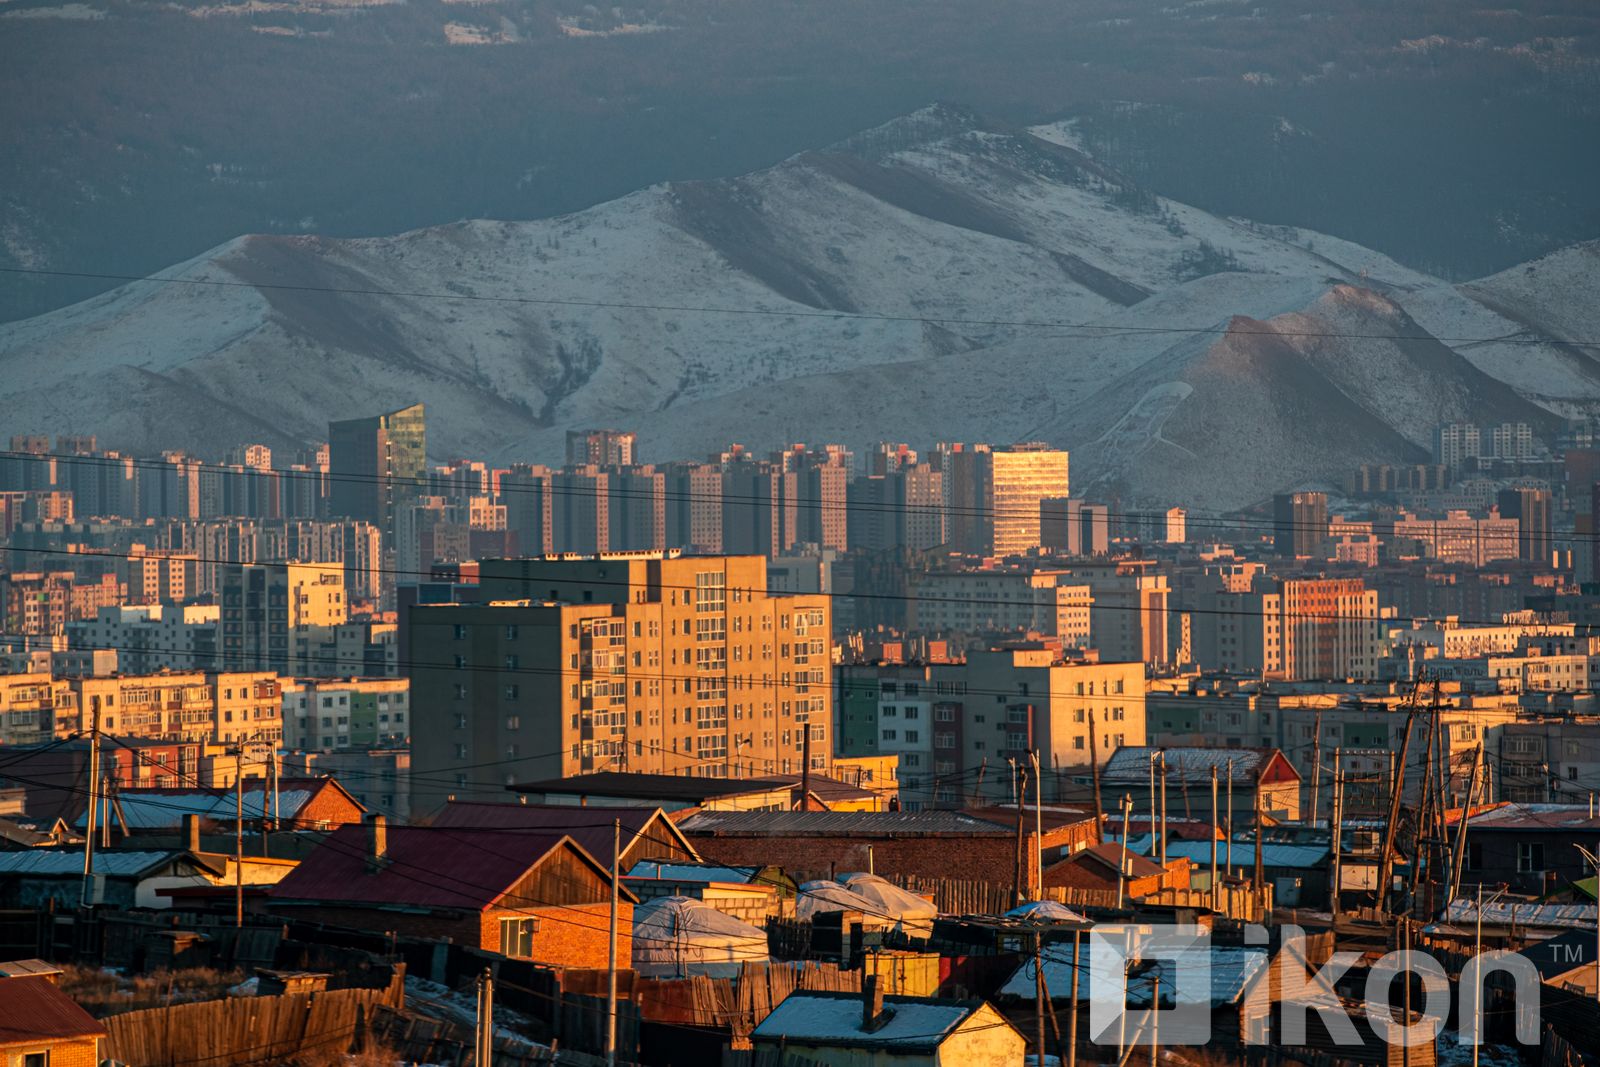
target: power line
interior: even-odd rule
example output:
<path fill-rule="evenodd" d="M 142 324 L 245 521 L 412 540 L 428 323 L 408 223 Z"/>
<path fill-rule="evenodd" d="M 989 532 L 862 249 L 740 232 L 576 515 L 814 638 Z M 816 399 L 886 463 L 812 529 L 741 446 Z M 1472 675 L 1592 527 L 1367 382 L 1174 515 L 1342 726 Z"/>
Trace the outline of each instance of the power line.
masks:
<path fill-rule="evenodd" d="M 611 310 L 628 310 L 696 314 L 884 322 L 939 326 L 970 326 L 1094 332 L 1093 336 L 1124 334 L 1233 334 L 1309 338 L 1331 338 L 1403 341 L 1436 341 L 1449 343 L 1589 346 L 1600 342 L 1573 339 L 1520 338 L 1513 336 L 1444 336 L 1425 332 L 1414 334 L 1235 328 L 1223 325 L 1157 327 L 1042 320 L 980 319 L 794 308 L 783 310 L 509 295 L 466 294 L 454 292 L 323 286 L 174 277 L 150 274 L 142 275 L 0 266 L 0 273 L 136 283 L 293 292 L 406 299 L 498 303 Z"/>

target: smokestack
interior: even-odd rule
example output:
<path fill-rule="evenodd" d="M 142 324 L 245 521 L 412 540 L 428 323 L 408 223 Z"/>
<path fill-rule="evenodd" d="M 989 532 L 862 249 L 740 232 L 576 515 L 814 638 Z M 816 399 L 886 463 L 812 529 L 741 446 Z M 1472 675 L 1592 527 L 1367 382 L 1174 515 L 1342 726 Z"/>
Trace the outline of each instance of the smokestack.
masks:
<path fill-rule="evenodd" d="M 365 822 L 367 833 L 366 863 L 369 872 L 374 872 L 387 864 L 387 829 L 385 816 L 378 813 L 370 813 Z"/>
<path fill-rule="evenodd" d="M 862 990 L 863 1004 L 862 1030 L 868 1032 L 874 1031 L 887 1021 L 884 1015 L 884 996 L 879 976 L 871 975 L 864 979 Z"/>
<path fill-rule="evenodd" d="M 196 853 L 202 851 L 201 842 L 200 817 L 196 814 L 189 813 L 182 816 L 182 824 L 185 847 L 189 852 Z"/>

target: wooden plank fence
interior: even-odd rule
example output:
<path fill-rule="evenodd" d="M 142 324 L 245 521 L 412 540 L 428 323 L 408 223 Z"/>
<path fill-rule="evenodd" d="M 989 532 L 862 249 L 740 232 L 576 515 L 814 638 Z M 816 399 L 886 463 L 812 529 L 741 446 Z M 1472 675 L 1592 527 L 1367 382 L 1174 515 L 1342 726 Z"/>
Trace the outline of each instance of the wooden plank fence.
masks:
<path fill-rule="evenodd" d="M 929 898 L 943 915 L 999 915 L 1013 907 L 1013 894 L 1009 886 L 984 881 L 916 878 L 907 878 L 900 881 L 902 888 Z M 1273 904 L 1272 888 L 1269 884 L 1259 898 L 1252 889 L 1228 886 L 1218 888 L 1216 913 L 1229 919 L 1256 922 L 1271 911 Z M 1083 887 L 1044 887 L 1044 898 L 1073 907 L 1117 910 L 1119 897 L 1115 890 Z M 1212 909 L 1211 891 L 1195 889 L 1164 889 L 1136 899 L 1124 898 L 1121 905 L 1124 909 L 1140 905 L 1184 907 Z"/>
<path fill-rule="evenodd" d="M 459 1024 L 395 1011 L 379 1005 L 374 1012 L 372 1033 L 375 1040 L 398 1055 L 402 1063 L 436 1064 L 445 1067 L 480 1067 L 473 1062 L 473 1029 Z M 503 1036 L 496 1036 L 491 1067 L 532 1067 L 536 1065 L 559 1064 L 569 1067 L 605 1067 L 605 1057 L 570 1049 L 558 1049 L 550 1046 L 533 1045 Z"/>
<path fill-rule="evenodd" d="M 404 997 L 403 978 L 397 976 L 387 989 L 351 989 L 279 996 L 222 999 L 119 1014 L 103 1019 L 108 1031 L 104 1056 L 137 1067 L 157 1067 L 172 1062 L 244 1065 L 270 1063 L 313 1050 L 336 1054 L 351 1049 L 359 1035 L 364 1035 L 377 1007 L 402 1008 Z"/>
<path fill-rule="evenodd" d="M 753 1028 L 794 990 L 860 991 L 863 970 L 844 970 L 830 963 L 807 961 L 795 964 L 775 963 L 744 963 L 738 977 L 724 980 L 700 976 L 683 979 L 639 979 L 635 989 L 642 1015 L 652 1020 L 729 1029 L 736 1044 L 744 1044 Z"/>

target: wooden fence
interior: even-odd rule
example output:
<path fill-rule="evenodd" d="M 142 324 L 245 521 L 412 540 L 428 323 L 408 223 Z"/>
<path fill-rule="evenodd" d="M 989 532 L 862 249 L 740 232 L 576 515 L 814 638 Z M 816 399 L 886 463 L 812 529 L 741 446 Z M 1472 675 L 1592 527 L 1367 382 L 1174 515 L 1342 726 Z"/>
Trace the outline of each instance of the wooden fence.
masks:
<path fill-rule="evenodd" d="M 271 1063 L 309 1051 L 339 1053 L 352 1049 L 365 1034 L 376 1008 L 403 1008 L 404 980 L 398 974 L 387 989 L 351 989 L 279 996 L 222 999 L 119 1014 L 103 1019 L 108 1031 L 104 1055 L 134 1067 L 160 1067 L 168 1062 L 242 1065 Z"/>
<path fill-rule="evenodd" d="M 1591 1067 L 1600 1061 L 1600 1055 L 1595 1052 L 1593 1048 L 1581 1049 L 1557 1032 L 1553 1027 L 1546 1025 L 1543 1029 L 1543 1036 L 1540 1062 L 1547 1067 Z"/>
<path fill-rule="evenodd" d="M 744 963 L 737 978 L 717 979 L 701 976 L 682 979 L 638 979 L 635 990 L 641 1012 L 651 1020 L 729 1029 L 735 1042 L 743 1045 L 752 1029 L 794 990 L 860 991 L 863 970 L 844 970 L 832 964 L 808 961 L 796 964 Z"/>
<path fill-rule="evenodd" d="M 395 1011 L 379 1005 L 374 1011 L 372 1034 L 375 1041 L 399 1056 L 400 1062 L 435 1064 L 444 1067 L 483 1067 L 474 1063 L 472 1029 L 462 1025 Z M 568 1049 L 556 1049 L 549 1046 L 533 1045 L 507 1037 L 496 1036 L 491 1067 L 532 1067 L 536 1065 L 559 1064 L 571 1067 L 605 1067 L 605 1057 Z"/>
<path fill-rule="evenodd" d="M 939 879 L 903 879 L 900 885 L 910 891 L 930 898 L 943 915 L 999 915 L 1013 907 L 1014 899 L 1011 887 L 984 881 Z M 1268 885 L 1259 896 L 1251 889 L 1229 886 L 1219 887 L 1215 906 L 1217 915 L 1236 920 L 1256 922 L 1269 913 L 1273 905 L 1272 887 Z M 1082 887 L 1044 887 L 1044 898 L 1072 907 L 1117 910 L 1119 901 L 1116 890 Z M 1120 903 L 1123 909 L 1139 906 L 1213 908 L 1210 890 L 1166 889 L 1135 899 L 1124 897 Z"/>

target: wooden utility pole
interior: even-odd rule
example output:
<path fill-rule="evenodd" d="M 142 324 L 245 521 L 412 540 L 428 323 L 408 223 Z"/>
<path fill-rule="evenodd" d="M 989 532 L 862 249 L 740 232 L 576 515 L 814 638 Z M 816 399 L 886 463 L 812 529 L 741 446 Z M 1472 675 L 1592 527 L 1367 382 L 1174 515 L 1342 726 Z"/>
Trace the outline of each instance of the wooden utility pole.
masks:
<path fill-rule="evenodd" d="M 1379 874 L 1376 888 L 1378 909 L 1387 911 L 1389 898 L 1392 890 L 1392 855 L 1394 846 L 1395 828 L 1401 804 L 1404 779 L 1405 765 L 1411 743 L 1412 729 L 1418 709 L 1418 691 L 1420 681 L 1414 685 L 1409 699 L 1402 743 L 1397 761 L 1391 754 L 1391 793 L 1380 857 Z"/>
<path fill-rule="evenodd" d="M 1312 825 L 1316 824 L 1319 807 L 1320 777 L 1320 753 L 1322 710 L 1319 706 L 1315 712 L 1311 778 L 1310 812 L 1309 820 Z"/>
<path fill-rule="evenodd" d="M 1261 913 L 1265 913 L 1263 845 L 1264 838 L 1263 815 L 1263 777 L 1264 767 L 1258 766 L 1255 778 L 1254 814 L 1255 822 L 1255 851 L 1253 875 L 1253 881 L 1256 887 L 1257 907 Z"/>
<path fill-rule="evenodd" d="M 1043 900 L 1044 848 L 1044 840 L 1042 830 L 1042 775 L 1038 750 L 1033 748 L 1031 755 L 1034 783 L 1035 846 L 1034 855 L 1037 869 L 1036 873 L 1037 883 L 1031 883 L 1033 900 Z"/>
<path fill-rule="evenodd" d="M 1097 843 L 1103 842 L 1103 835 L 1100 830 L 1104 816 L 1104 810 L 1102 806 L 1100 775 L 1098 764 L 1098 748 L 1096 742 L 1094 709 L 1090 708 L 1087 713 L 1089 730 L 1090 761 L 1093 789 L 1094 812 L 1096 819 Z"/>
<path fill-rule="evenodd" d="M 1128 870 L 1128 838 L 1130 818 L 1133 805 L 1131 794 L 1125 794 L 1122 804 L 1123 812 L 1123 820 L 1119 866 L 1117 909 L 1121 909 L 1123 905 L 1125 888 Z"/>
<path fill-rule="evenodd" d="M 1481 742 L 1475 752 L 1465 802 L 1462 809 L 1451 865 L 1452 874 L 1449 894 L 1445 903 L 1448 908 L 1454 901 L 1458 893 L 1465 863 L 1466 836 L 1472 810 L 1475 800 L 1479 778 L 1479 769 L 1483 762 L 1483 750 Z"/>
<path fill-rule="evenodd" d="M 1160 829 L 1161 838 L 1160 845 L 1160 862 L 1164 867 L 1167 861 L 1168 838 L 1167 799 L 1167 769 L 1164 750 L 1159 754 L 1160 764 L 1160 804 L 1161 808 Z"/>
<path fill-rule="evenodd" d="M 243 762 L 243 749 L 240 745 L 235 747 L 236 761 L 235 771 L 236 785 L 236 846 L 235 865 L 236 929 L 242 929 L 243 923 Z"/>
<path fill-rule="evenodd" d="M 1025 805 L 1022 800 L 1026 787 L 1027 770 L 1019 764 L 1015 768 L 1014 781 L 1016 785 L 1015 795 L 1018 799 L 1016 806 L 1015 859 L 1013 893 L 1013 906 L 1020 906 L 1024 901 L 1024 843 Z"/>
<path fill-rule="evenodd" d="M 1046 989 L 1043 965 L 1043 929 L 1034 929 L 1035 999 L 1036 1006 L 1035 1019 L 1035 1035 L 1036 1063 L 1044 1064 L 1046 1055 L 1045 1030 Z"/>
<path fill-rule="evenodd" d="M 1156 856 L 1155 841 L 1158 834 L 1156 780 L 1156 761 L 1157 753 L 1153 750 L 1149 755 L 1148 777 L 1149 781 L 1149 817 L 1152 842 L 1151 855 L 1153 860 Z"/>
<path fill-rule="evenodd" d="M 1225 822 L 1225 837 L 1224 841 L 1225 853 L 1224 865 L 1232 878 L 1233 872 L 1231 861 L 1231 849 L 1233 837 L 1233 759 L 1229 758 L 1226 764 L 1226 809 L 1224 814 Z"/>
<path fill-rule="evenodd" d="M 611 865 L 610 906 L 608 933 L 608 962 L 606 1056 L 607 1067 L 615 1067 L 617 1060 L 617 1013 L 618 925 L 620 870 L 620 819 L 615 819 L 614 826 L 613 855 Z M 805 728 L 809 737 L 809 725 Z"/>
<path fill-rule="evenodd" d="M 89 805 L 86 825 L 83 875 L 79 906 L 87 908 L 92 901 L 93 889 L 93 849 L 100 794 L 99 779 L 99 751 L 98 740 L 100 719 L 99 698 L 95 699 L 90 737 L 89 764 Z"/>
<path fill-rule="evenodd" d="M 1336 757 L 1334 772 L 1334 786 L 1330 835 L 1332 876 L 1329 895 L 1329 911 L 1336 920 L 1340 912 L 1340 896 L 1342 888 L 1342 849 L 1343 793 L 1344 775 Z"/>
<path fill-rule="evenodd" d="M 1080 946 L 1081 930 L 1074 928 L 1073 935 L 1072 976 L 1071 981 L 1069 1033 L 1067 1057 L 1067 1067 L 1076 1067 L 1076 1055 L 1078 1039 L 1078 1009 Z"/>
<path fill-rule="evenodd" d="M 492 1015 L 493 1007 L 493 979 L 491 970 L 486 967 L 477 981 L 477 1006 L 474 1031 L 475 1053 L 475 1063 L 483 1065 L 491 1064 L 494 1056 L 494 1027 Z"/>
<path fill-rule="evenodd" d="M 1211 905 L 1213 912 L 1217 909 L 1219 898 L 1218 871 L 1217 825 L 1218 819 L 1218 778 L 1217 769 L 1213 763 L 1210 772 L 1211 823 L 1208 834 L 1210 842 Z"/>

